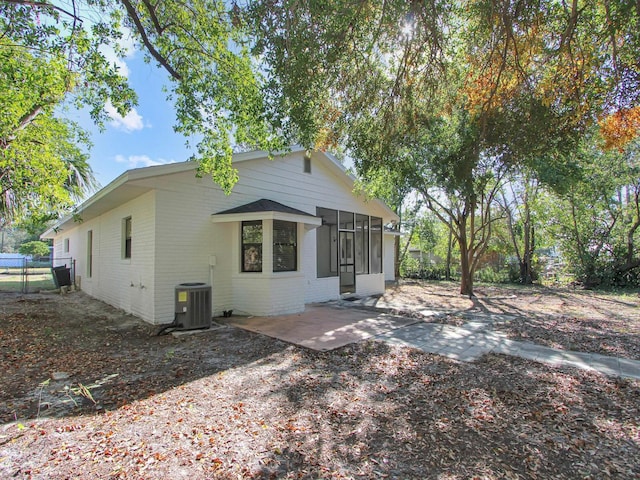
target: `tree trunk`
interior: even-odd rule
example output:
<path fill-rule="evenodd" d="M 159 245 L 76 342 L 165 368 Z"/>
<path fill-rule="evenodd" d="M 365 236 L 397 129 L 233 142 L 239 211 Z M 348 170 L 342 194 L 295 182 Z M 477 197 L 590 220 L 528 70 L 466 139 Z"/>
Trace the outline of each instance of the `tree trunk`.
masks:
<path fill-rule="evenodd" d="M 524 204 L 524 231 L 522 260 L 520 264 L 520 280 L 522 284 L 529 285 L 533 283 L 532 262 L 533 250 L 533 228 L 531 222 L 530 210 L 528 200 L 528 195 L 525 191 Z"/>
<path fill-rule="evenodd" d="M 471 263 L 469 260 L 469 256 L 466 244 L 464 247 L 460 244 L 461 254 L 461 273 L 460 294 L 467 295 L 471 298 L 473 295 L 473 273 L 471 267 Z"/>
<path fill-rule="evenodd" d="M 400 249 L 400 235 L 396 235 L 394 239 L 394 275 L 396 282 L 400 279 L 400 266 L 401 262 Z M 395 229 L 400 232 L 403 224 L 402 207 L 402 201 L 399 201 L 396 208 L 396 214 L 398 215 L 399 221 L 395 226 Z"/>
<path fill-rule="evenodd" d="M 460 250 L 461 270 L 461 276 L 460 293 L 463 295 L 467 295 L 471 298 L 473 295 L 473 271 L 472 267 L 473 253 L 472 249 L 473 239 L 469 240 L 467 237 L 467 216 L 463 214 L 463 215 L 459 217 L 458 230 L 458 241 Z M 473 234 L 473 224 L 470 228 Z"/>
<path fill-rule="evenodd" d="M 631 218 L 632 224 L 627 233 L 627 264 L 632 265 L 634 262 L 634 254 L 635 250 L 634 245 L 634 239 L 635 233 L 640 227 L 640 192 L 636 191 L 634 197 L 636 217 L 634 222 L 633 215 Z M 628 189 L 627 192 L 627 203 L 630 203 L 630 197 Z"/>

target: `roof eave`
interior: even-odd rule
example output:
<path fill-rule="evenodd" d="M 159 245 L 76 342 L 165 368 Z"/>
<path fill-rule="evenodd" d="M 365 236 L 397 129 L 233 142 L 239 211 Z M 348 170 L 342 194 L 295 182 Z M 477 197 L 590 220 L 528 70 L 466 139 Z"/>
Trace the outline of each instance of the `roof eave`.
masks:
<path fill-rule="evenodd" d="M 198 166 L 194 163 L 186 160 L 186 162 L 181 162 L 127 170 L 103 188 L 74 208 L 74 214 L 67 215 L 58 221 L 41 235 L 40 238 L 45 239 L 49 239 L 54 238 L 63 227 L 70 222 L 75 222 L 75 214 L 79 213 L 80 215 L 90 207 L 129 183 L 149 178 L 192 170 Z M 150 187 L 140 187 L 139 195 L 151 189 Z"/>

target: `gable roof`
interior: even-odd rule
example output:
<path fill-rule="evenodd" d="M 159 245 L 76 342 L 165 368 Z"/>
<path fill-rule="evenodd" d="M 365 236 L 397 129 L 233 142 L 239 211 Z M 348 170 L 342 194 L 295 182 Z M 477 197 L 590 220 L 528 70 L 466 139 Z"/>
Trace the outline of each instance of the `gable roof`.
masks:
<path fill-rule="evenodd" d="M 99 216 L 143 194 L 153 190 L 153 182 L 144 181 L 163 176 L 191 171 L 195 172 L 198 163 L 190 161 L 131 169 L 126 171 L 92 196 L 78 205 L 73 212 L 80 215 L 83 220 L 89 220 Z M 326 152 L 315 151 L 314 155 L 324 160 L 324 164 L 335 174 L 340 177 L 353 189 L 356 180 L 334 156 Z M 75 215 L 71 214 L 62 218 L 40 236 L 44 239 L 54 238 L 60 230 L 75 227 Z M 269 157 L 269 152 L 257 150 L 233 154 L 233 164 Z M 298 146 L 294 146 L 286 151 L 275 153 L 274 156 L 305 152 L 305 148 Z M 302 214 L 308 218 L 303 223 L 315 225 L 315 217 L 304 212 L 297 211 L 294 215 Z M 396 214 L 380 200 L 373 200 L 385 209 L 393 219 L 397 218 Z M 273 209 L 267 211 L 276 212 L 280 218 L 288 213 Z M 304 221 L 300 219 L 293 221 Z"/>

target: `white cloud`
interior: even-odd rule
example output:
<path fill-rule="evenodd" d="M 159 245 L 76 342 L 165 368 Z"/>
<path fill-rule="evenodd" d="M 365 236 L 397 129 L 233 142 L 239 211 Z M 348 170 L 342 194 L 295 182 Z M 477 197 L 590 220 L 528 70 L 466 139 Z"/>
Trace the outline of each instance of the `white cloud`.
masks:
<path fill-rule="evenodd" d="M 139 114 L 135 108 L 131 109 L 126 116 L 122 117 L 111 103 L 107 102 L 105 109 L 108 115 L 112 120 L 111 124 L 116 128 L 127 132 L 131 132 L 144 129 L 143 117 Z"/>
<path fill-rule="evenodd" d="M 154 159 L 146 155 L 131 155 L 127 157 L 119 154 L 115 156 L 115 161 L 119 163 L 125 163 L 129 169 L 134 168 L 138 168 L 166 164 L 175 163 L 175 160 L 168 160 L 160 158 Z"/>
<path fill-rule="evenodd" d="M 128 78 L 130 71 L 126 62 L 123 58 L 117 57 L 114 51 L 110 47 L 106 47 L 103 52 L 103 54 L 106 58 L 110 64 L 115 64 L 117 72 L 122 76 Z"/>

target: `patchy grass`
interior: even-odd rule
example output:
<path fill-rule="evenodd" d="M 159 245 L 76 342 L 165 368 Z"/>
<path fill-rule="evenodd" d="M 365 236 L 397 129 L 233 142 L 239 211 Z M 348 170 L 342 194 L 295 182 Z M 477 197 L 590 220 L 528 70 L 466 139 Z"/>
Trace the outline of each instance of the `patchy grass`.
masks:
<path fill-rule="evenodd" d="M 42 290 L 51 290 L 56 288 L 50 269 L 46 273 L 44 272 L 30 273 L 27 277 L 27 287 L 29 292 L 38 292 Z M 0 292 L 22 292 L 24 277 L 19 273 L 12 272 L 10 273 L 4 273 L 0 272 Z"/>

